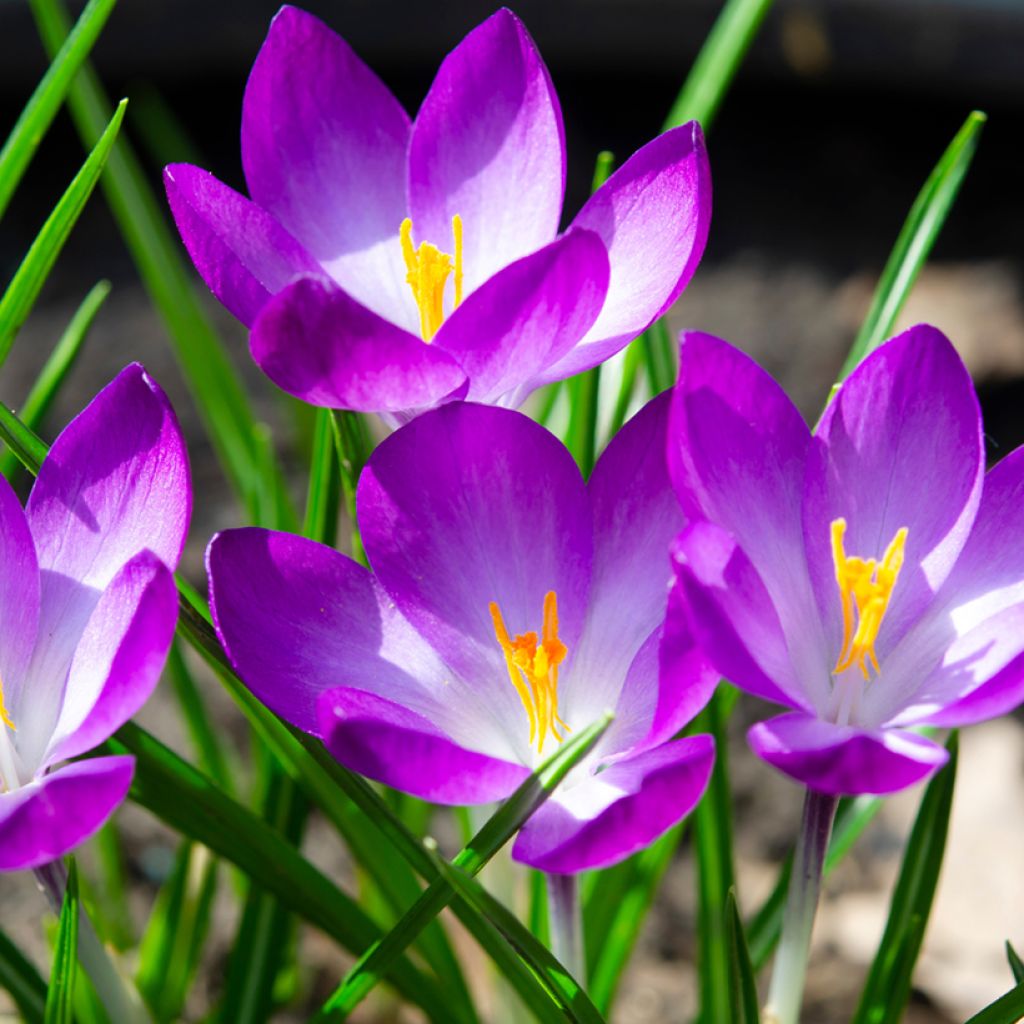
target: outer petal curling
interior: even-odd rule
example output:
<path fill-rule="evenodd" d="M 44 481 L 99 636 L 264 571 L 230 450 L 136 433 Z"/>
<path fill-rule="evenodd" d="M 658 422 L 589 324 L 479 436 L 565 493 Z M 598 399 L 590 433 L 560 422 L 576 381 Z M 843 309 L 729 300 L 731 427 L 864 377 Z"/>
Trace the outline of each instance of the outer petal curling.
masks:
<path fill-rule="evenodd" d="M 507 797 L 530 772 L 522 765 L 500 760 L 459 746 L 424 717 L 394 702 L 373 694 L 351 688 L 340 688 L 326 691 L 318 701 L 319 730 L 330 753 L 352 770 L 426 800 L 438 803 L 468 805 L 492 802 Z"/>
<path fill-rule="evenodd" d="M 714 742 L 711 736 L 698 735 L 669 743 L 614 764 L 578 782 L 559 789 L 523 826 L 513 848 L 513 859 L 550 873 L 571 873 L 610 866 L 647 845 L 690 812 L 702 796 L 714 762 Z"/>
<path fill-rule="evenodd" d="M 133 773 L 134 758 L 125 756 L 95 758 L 73 763 L 11 792 L 0 794 L 0 871 L 27 870 L 49 863 L 65 855 L 96 832 L 126 797 Z"/>
<path fill-rule="evenodd" d="M 34 542 L 22 507 L 14 491 L 4 478 L 0 478 L 0 624 L 0 685 L 6 709 L 16 722 L 20 720 L 22 680 L 32 654 L 37 635 L 40 603 L 40 578 Z"/>
<path fill-rule="evenodd" d="M 321 279 L 308 277 L 295 280 L 264 307 L 254 325 L 250 339 L 251 355 L 264 372 L 282 389 L 311 404 L 364 412 L 399 412 L 424 408 L 464 394 L 465 374 L 453 358 L 435 345 L 429 345 L 363 306 L 339 288 Z"/>
<path fill-rule="evenodd" d="M 948 760 L 948 754 L 942 747 L 919 735 L 896 729 L 863 730 L 848 726 L 842 727 L 799 713 L 790 713 L 754 725 L 748 732 L 748 740 L 755 753 L 770 764 L 816 791 L 841 795 L 893 793 L 924 779 Z"/>

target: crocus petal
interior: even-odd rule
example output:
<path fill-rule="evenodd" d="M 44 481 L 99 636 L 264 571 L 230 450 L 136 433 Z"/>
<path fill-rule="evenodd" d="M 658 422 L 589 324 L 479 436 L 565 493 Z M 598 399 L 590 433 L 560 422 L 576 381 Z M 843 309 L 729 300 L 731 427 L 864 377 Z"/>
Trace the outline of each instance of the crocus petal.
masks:
<path fill-rule="evenodd" d="M 36 544 L 41 575 L 40 634 L 48 639 L 38 646 L 27 672 L 32 690 L 32 715 L 19 730 L 19 746 L 40 753 L 46 747 L 61 704 L 68 666 L 97 601 L 121 567 L 143 550 L 149 550 L 170 569 L 176 566 L 183 546 L 191 509 L 191 491 L 185 447 L 177 422 L 165 395 L 137 363 L 123 370 L 60 434 L 42 465 L 25 510 Z"/>
<path fill-rule="evenodd" d="M 494 402 L 515 390 L 520 401 L 530 392 L 526 385 L 571 346 L 584 334 L 599 312 L 608 284 L 608 260 L 603 244 L 593 232 L 573 231 L 547 246 L 519 260 L 495 274 L 465 300 L 442 325 L 432 343 L 455 358 L 469 379 L 468 400 Z"/>
<path fill-rule="evenodd" d="M 259 311 L 269 298 L 299 274 L 320 272 L 321 268 L 312 255 L 267 212 L 205 171 L 187 164 L 169 165 L 164 172 L 164 183 L 171 210 L 185 246 L 198 272 L 216 297 L 246 326 L 252 326 Z"/>
<path fill-rule="evenodd" d="M 286 5 L 274 19 L 247 83 L 242 116 L 242 159 L 250 194 L 311 252 L 344 289 L 369 308 L 413 330 L 417 313 L 407 286 L 397 230 L 406 213 L 406 155 L 410 129 L 408 116 L 386 87 L 341 38 L 311 14 Z"/>
<path fill-rule="evenodd" d="M 817 791 L 841 795 L 894 793 L 923 779 L 949 760 L 944 748 L 923 737 L 897 729 L 871 731 L 839 726 L 799 713 L 790 713 L 757 724 L 748 731 L 748 741 L 757 755 L 780 770 Z"/>
<path fill-rule="evenodd" d="M 465 375 L 452 357 L 376 314 L 335 286 L 321 279 L 308 277 L 296 280 L 265 306 L 254 325 L 250 339 L 251 355 L 264 372 L 282 389 L 313 405 L 367 412 L 400 412 L 431 406 L 458 392 L 465 382 Z"/>
<path fill-rule="evenodd" d="M 96 832 L 127 795 L 133 773 L 134 759 L 125 755 L 90 759 L 73 763 L 17 789 L 0 795 L 0 871 L 27 870 L 46 864 L 63 856 Z"/>
<path fill-rule="evenodd" d="M 666 744 L 632 758 L 615 763 L 577 783 L 563 786 L 524 824 L 513 847 L 513 859 L 550 873 L 572 873 L 609 866 L 646 846 L 690 812 L 702 796 L 713 766 L 714 744 L 711 736 L 699 735 Z"/>
<path fill-rule="evenodd" d="M 24 674 L 33 650 L 37 634 L 40 599 L 40 578 L 35 548 L 23 508 L 13 490 L 4 478 L 0 478 L 0 624 L 0 690 L 7 711 L 15 723 L 19 723 Z"/>
<path fill-rule="evenodd" d="M 901 528 L 907 528 L 905 561 L 875 644 L 882 661 L 932 599 L 951 570 L 971 530 L 981 495 L 984 469 L 982 427 L 977 399 L 967 370 L 949 341 L 934 328 L 918 325 L 879 348 L 860 365 L 838 391 L 821 419 L 807 473 L 804 522 L 809 567 L 826 626 L 830 650 L 837 656 L 842 645 L 842 616 L 831 548 L 830 523 L 841 517 L 846 520 L 845 550 L 850 557 L 879 558 Z"/>
<path fill-rule="evenodd" d="M 319 700 L 319 729 L 328 750 L 343 764 L 355 771 L 400 790 L 436 803 L 468 805 L 491 802 L 505 798 L 526 778 L 528 771 L 523 765 L 500 760 L 459 746 L 423 716 L 390 700 L 357 689 L 339 688 L 325 692 Z"/>
<path fill-rule="evenodd" d="M 445 58 L 416 118 L 409 150 L 409 196 L 416 241 L 427 240 L 447 251 L 454 214 L 463 220 L 465 289 L 470 292 L 500 268 L 549 242 L 557 234 L 565 183 L 564 132 L 559 104 L 546 68 L 525 28 L 511 12 L 502 8 L 474 30 Z"/>
<path fill-rule="evenodd" d="M 143 552 L 127 563 L 100 597 L 74 654 L 65 689 L 64 699 L 50 743 L 42 761 L 45 767 L 86 752 L 108 737 L 141 708 L 157 684 L 174 634 L 178 608 L 177 591 L 171 571 L 150 552 Z"/>
<path fill-rule="evenodd" d="M 711 182 L 703 136 L 696 121 L 660 135 L 633 155 L 588 201 L 571 225 L 596 231 L 607 246 L 612 271 L 606 300 L 600 315 L 580 344 L 544 375 L 546 380 L 561 379 L 601 363 L 642 331 L 676 300 L 694 273 L 704 251 L 711 216 Z"/>
<path fill-rule="evenodd" d="M 680 629 L 685 643 L 692 636 L 718 672 L 743 689 L 764 699 L 794 707 L 810 708 L 810 702 L 797 681 L 778 615 L 760 575 L 731 535 L 712 523 L 697 521 L 682 532 L 673 545 L 672 555 L 676 572 L 676 590 L 670 603 L 666 632 L 671 636 Z M 686 621 L 680 626 L 674 621 L 682 615 Z"/>
<path fill-rule="evenodd" d="M 425 413 L 388 438 L 373 453 L 359 483 L 357 505 L 363 543 L 378 579 L 403 613 L 460 677 L 473 681 L 497 722 L 522 722 L 523 759 L 528 758 L 526 716 L 508 672 L 489 607 L 497 602 L 510 635 L 540 631 L 546 592 L 556 592 L 560 635 L 572 655 L 582 630 L 593 546 L 590 511 L 581 475 L 567 450 L 547 431 L 521 414 L 500 408 L 458 403 Z M 563 678 L 567 684 L 575 678 L 569 664 Z"/>

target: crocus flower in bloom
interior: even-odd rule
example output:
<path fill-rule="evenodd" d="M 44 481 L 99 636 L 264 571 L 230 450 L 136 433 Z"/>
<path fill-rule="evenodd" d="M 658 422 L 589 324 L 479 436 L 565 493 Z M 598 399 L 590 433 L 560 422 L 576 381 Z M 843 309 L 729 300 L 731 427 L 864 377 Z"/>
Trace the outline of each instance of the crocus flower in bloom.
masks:
<path fill-rule="evenodd" d="M 330 548 L 287 534 L 252 528 L 226 531 L 212 541 L 208 554 L 212 609 L 219 634 L 243 681 L 276 713 L 322 740 L 337 759 L 353 770 L 433 802 L 475 805 L 504 798 L 573 730 L 583 729 L 610 708 L 618 716 L 595 750 L 519 833 L 513 856 L 548 872 L 569 873 L 614 862 L 648 843 L 691 809 L 704 790 L 714 755 L 710 736 L 670 739 L 705 704 L 717 679 L 680 632 L 666 639 L 659 654 L 669 575 L 668 544 L 683 522 L 663 465 L 667 395 L 632 420 L 603 455 L 586 486 L 568 451 L 544 429 L 515 411 L 459 402 L 425 413 L 392 435 L 373 454 L 358 486 L 358 518 L 373 573 Z"/>
<path fill-rule="evenodd" d="M 915 783 L 946 761 L 944 748 L 911 730 L 918 725 L 959 726 L 1005 713 L 1024 697 L 1024 451 L 1013 452 L 985 476 L 981 417 L 970 377 L 950 343 L 934 328 L 919 325 L 880 347 L 836 391 L 813 435 L 777 384 L 745 356 L 722 341 L 697 333 L 684 336 L 668 457 L 675 488 L 690 523 L 675 544 L 678 598 L 674 605 L 718 670 L 741 688 L 791 710 L 752 728 L 748 739 L 759 756 L 817 791 L 836 794 L 888 793 Z"/>
<path fill-rule="evenodd" d="M 105 740 L 141 707 L 158 681 L 177 619 L 177 595 L 172 573 L 182 550 L 192 504 L 184 442 L 166 397 L 137 364 L 123 370 L 59 436 L 43 463 L 24 510 L 7 482 L 0 478 L 0 870 L 32 869 L 59 858 L 96 831 L 125 797 L 132 777 L 133 757 L 105 756 L 64 764 Z"/>
<path fill-rule="evenodd" d="M 247 83 L 242 116 L 242 161 L 250 200 L 194 166 L 171 165 L 164 174 L 169 201 L 185 245 L 204 280 L 229 310 L 251 329 L 251 351 L 257 363 L 281 388 L 314 405 L 396 414 L 396 418 L 455 398 L 514 405 L 542 383 L 567 377 L 606 360 L 666 309 L 687 285 L 703 251 L 710 219 L 710 183 L 704 144 L 696 122 L 667 132 L 635 153 L 583 207 L 564 234 L 558 235 L 565 184 L 565 144 L 560 108 L 547 70 L 523 25 L 508 10 L 500 10 L 468 35 L 444 61 L 413 123 L 387 88 L 341 38 L 310 14 L 285 6 L 275 18 Z"/>

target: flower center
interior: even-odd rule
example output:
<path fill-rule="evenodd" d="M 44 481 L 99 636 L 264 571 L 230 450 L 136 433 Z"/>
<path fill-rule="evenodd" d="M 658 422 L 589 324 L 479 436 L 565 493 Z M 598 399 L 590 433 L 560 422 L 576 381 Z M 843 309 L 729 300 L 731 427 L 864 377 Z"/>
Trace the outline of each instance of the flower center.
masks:
<path fill-rule="evenodd" d="M 881 561 L 846 556 L 844 538 L 847 524 L 845 519 L 839 518 L 831 523 L 831 543 L 837 583 L 841 594 L 843 621 L 843 636 L 842 647 L 833 673 L 837 675 L 857 663 L 866 681 L 870 679 L 868 667 L 868 660 L 878 675 L 880 670 L 874 647 L 904 560 L 905 545 L 908 532 L 906 527 L 900 528 L 886 549 Z"/>
<path fill-rule="evenodd" d="M 454 255 L 443 252 L 434 244 L 423 241 L 415 248 L 412 239 L 412 220 L 405 217 L 400 227 L 400 240 L 407 271 L 406 279 L 411 288 L 420 315 L 421 335 L 428 343 L 436 333 L 444 319 L 443 301 L 445 288 L 448 277 L 454 271 L 454 309 L 462 302 L 463 276 L 463 249 L 461 217 L 457 214 L 452 219 Z"/>
<path fill-rule="evenodd" d="M 11 788 L 18 785 L 18 776 L 14 753 L 7 731 L 15 732 L 16 728 L 6 708 L 4 701 L 2 680 L 0 680 L 0 793 L 6 792 Z"/>
<path fill-rule="evenodd" d="M 542 634 L 539 642 L 536 632 L 530 632 L 510 638 L 497 603 L 490 602 L 489 607 L 497 640 L 504 653 L 510 680 L 522 702 L 529 720 L 531 746 L 536 742 L 538 754 L 542 752 L 548 732 L 560 743 L 564 740 L 564 733 L 572 730 L 558 715 L 558 667 L 567 655 L 567 648 L 558 637 L 557 597 L 554 591 L 546 593 L 544 601 Z"/>

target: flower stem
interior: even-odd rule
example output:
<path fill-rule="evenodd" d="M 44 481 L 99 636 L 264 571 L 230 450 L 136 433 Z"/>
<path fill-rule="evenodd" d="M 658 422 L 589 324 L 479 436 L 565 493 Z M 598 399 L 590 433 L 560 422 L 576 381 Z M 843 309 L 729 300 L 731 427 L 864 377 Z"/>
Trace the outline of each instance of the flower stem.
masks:
<path fill-rule="evenodd" d="M 808 790 L 805 799 L 800 837 L 797 843 L 785 910 L 779 947 L 774 964 L 763 1024 L 796 1024 L 802 999 L 812 928 L 819 896 L 824 860 L 829 841 L 838 800 L 836 796 Z"/>
<path fill-rule="evenodd" d="M 79 917 L 78 940 L 78 958 L 89 977 L 110 1019 L 125 1024 L 152 1024 L 152 1019 L 135 988 L 128 983 L 115 967 L 82 906 Z M 67 880 L 67 872 L 63 861 L 56 861 L 35 869 L 34 874 L 55 913 L 60 914 Z"/>
<path fill-rule="evenodd" d="M 585 962 L 583 946 L 582 919 L 578 891 L 577 876 L 572 874 L 546 874 L 549 909 L 549 926 L 552 952 L 581 986 L 585 984 Z"/>

